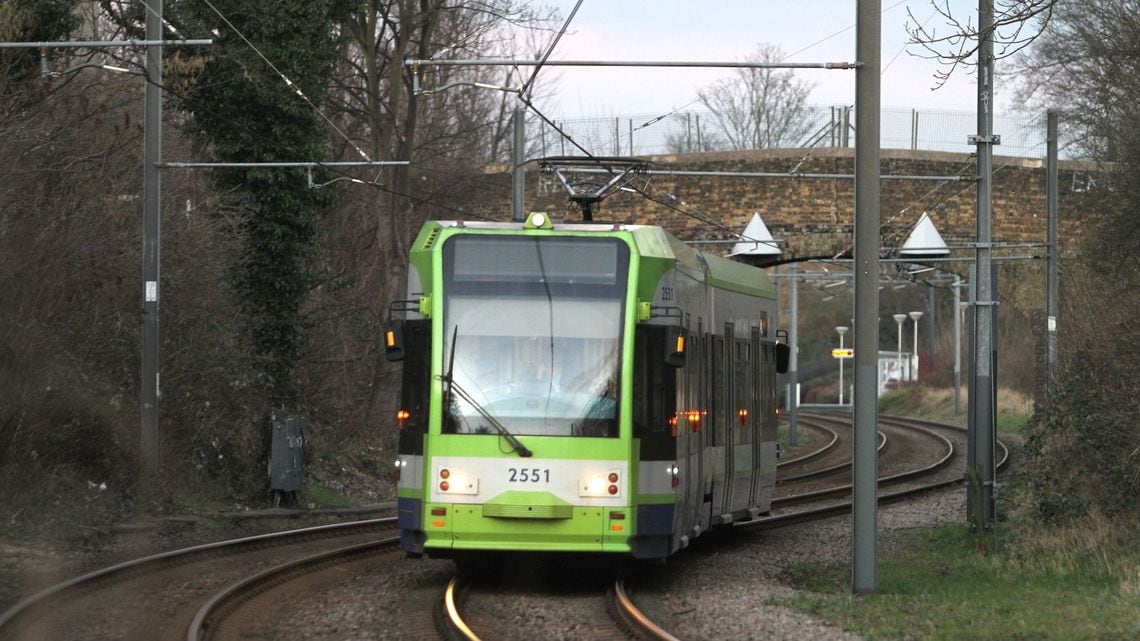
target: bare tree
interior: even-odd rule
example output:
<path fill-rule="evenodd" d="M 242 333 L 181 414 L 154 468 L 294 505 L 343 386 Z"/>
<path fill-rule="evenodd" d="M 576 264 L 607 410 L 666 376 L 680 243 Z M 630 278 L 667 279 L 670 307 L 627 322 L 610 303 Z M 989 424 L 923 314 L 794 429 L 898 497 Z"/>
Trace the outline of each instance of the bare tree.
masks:
<path fill-rule="evenodd" d="M 727 149 L 755 149 L 772 148 L 797 144 L 810 132 L 812 124 L 802 113 L 814 84 L 799 79 L 793 71 L 770 68 L 742 68 L 735 70 L 732 77 L 716 82 L 698 92 L 699 101 L 715 115 L 714 123 L 723 135 Z M 776 45 L 762 44 L 746 59 L 752 62 L 777 63 L 786 56 Z"/>
<path fill-rule="evenodd" d="M 495 79 L 487 69 L 441 65 L 409 69 L 403 61 L 508 56 L 519 46 L 512 34 L 529 29 L 542 30 L 553 14 L 539 5 L 518 0 L 366 0 L 358 4 L 349 20 L 342 27 L 345 43 L 342 68 L 336 79 L 336 105 L 349 140 L 342 140 L 342 153 L 359 159 L 358 146 L 370 159 L 410 161 L 410 166 L 392 166 L 369 176 L 371 191 L 356 186 L 344 220 L 329 232 L 337 235 L 327 241 L 345 250 L 329 268 L 336 285 L 321 291 L 338 291 L 337 306 L 368 311 L 340 320 L 333 311 L 328 322 L 341 323 L 345 358 L 360 358 L 354 365 L 372 368 L 366 383 L 368 401 L 355 404 L 373 418 L 386 415 L 384 403 L 392 398 L 394 372 L 374 344 L 389 301 L 401 298 L 411 239 L 424 219 L 462 212 L 462 200 L 486 164 L 501 157 L 504 136 L 509 136 L 510 102 L 503 93 L 469 86 L 474 82 L 521 86 L 519 71 Z M 416 81 L 431 94 L 414 92 Z M 335 355 L 322 354 L 317 358 L 328 361 Z M 351 287 L 351 296 L 341 294 Z"/>
<path fill-rule="evenodd" d="M 672 116 L 671 120 L 673 125 L 665 136 L 665 143 L 666 149 L 670 154 L 713 151 L 727 148 L 726 142 L 714 132 L 708 131 L 707 124 L 708 118 L 702 123 L 700 114 L 686 113 L 679 113 Z"/>
<path fill-rule="evenodd" d="M 1078 517 L 1094 511 L 1110 516 L 1119 515 L 1122 526 L 1132 528 L 1140 511 L 1140 477 L 1135 473 L 1140 441 L 1135 425 L 1140 395 L 1140 331 L 1135 320 L 1140 312 L 1140 271 L 1136 260 L 1140 240 L 1140 128 L 1140 7 L 1135 0 L 1104 0 L 1088 3 L 1058 2 L 1049 27 L 1015 64 L 1022 98 L 1030 105 L 1060 108 L 1059 131 L 1062 141 L 1073 142 L 1088 159 L 1106 163 L 1101 167 L 1111 177 L 1107 187 L 1072 195 L 1061 186 L 1062 221 L 1066 220 L 1066 201 L 1077 197 L 1090 201 L 1080 223 L 1081 233 L 1063 248 L 1060 326 L 1081 329 L 1061 335 L 1061 364 L 1052 396 L 1029 432 L 1023 473 L 1034 480 L 1029 498 L 1039 515 L 1047 519 Z M 1070 444 L 1079 441 L 1087 450 L 1105 452 L 1091 459 L 1071 456 Z M 1096 322 L 1088 322 L 1090 309 L 1096 309 Z"/>
<path fill-rule="evenodd" d="M 1042 33 L 1037 46 L 1012 61 L 1013 75 L 1017 81 L 1017 98 L 1021 103 L 1064 109 L 1070 140 L 1087 156 L 1119 162 L 1125 159 L 1124 147 L 1137 140 L 1136 123 L 1140 121 L 1140 34 L 1140 16 L 1135 2 L 1109 0 L 1105 2 L 1075 5 L 1065 2 L 1058 6 L 1050 29 Z"/>
<path fill-rule="evenodd" d="M 936 88 L 941 87 L 959 67 L 976 67 L 979 40 L 983 35 L 993 38 L 996 59 L 1009 57 L 1029 46 L 1048 24 L 1052 16 L 1057 0 L 999 0 L 993 3 L 994 14 L 992 31 L 988 34 L 980 34 L 975 22 L 977 12 L 971 13 L 964 19 L 950 9 L 949 0 L 930 1 L 934 14 L 941 17 L 945 27 L 927 26 L 931 18 L 919 21 L 908 6 L 908 21 L 906 27 L 912 45 L 918 45 L 920 52 L 913 55 L 939 61 L 942 68 L 935 73 Z"/>
<path fill-rule="evenodd" d="M 1061 109 L 1068 146 L 1091 159 L 1112 163 L 1115 169 L 1113 195 L 1122 201 L 1121 206 L 1105 211 L 1102 216 L 1113 220 L 1096 252 L 1097 258 L 1116 257 L 1112 269 L 1128 274 L 1135 273 L 1135 254 L 1140 248 L 1140 224 L 1134 212 L 1140 203 L 1140 131 L 1136 128 L 1140 120 L 1140 13 L 1134 0 L 1106 0 L 1096 3 L 1059 3 L 1053 22 L 1032 49 L 1015 61 L 1020 99 L 1027 104 Z"/>

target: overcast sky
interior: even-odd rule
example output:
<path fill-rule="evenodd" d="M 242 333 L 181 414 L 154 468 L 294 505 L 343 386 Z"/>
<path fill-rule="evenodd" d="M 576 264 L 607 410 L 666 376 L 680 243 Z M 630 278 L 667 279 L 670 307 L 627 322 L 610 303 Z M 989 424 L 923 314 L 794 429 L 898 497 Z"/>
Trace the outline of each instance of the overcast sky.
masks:
<path fill-rule="evenodd" d="M 658 60 L 744 60 L 761 42 L 777 45 L 795 62 L 855 61 L 856 0 L 585 0 L 551 59 Z M 544 104 L 555 118 L 570 118 L 664 113 L 695 101 L 697 90 L 733 72 L 728 69 L 617 68 L 585 68 L 563 67 L 544 69 L 541 76 L 556 93 Z M 912 54 L 924 52 L 919 46 L 907 46 L 908 6 L 916 19 L 943 34 L 950 29 L 928 0 L 886 0 L 882 1 L 882 106 L 906 109 L 975 111 L 976 81 L 971 69 L 960 69 L 941 89 L 933 90 L 938 63 Z M 821 105 L 854 104 L 854 72 L 849 70 L 797 70 L 799 77 L 815 84 L 809 103 Z M 977 1 L 949 0 L 949 6 L 963 19 L 976 25 Z M 545 0 L 568 17 L 576 0 Z M 996 104 L 999 115 L 1010 106 L 999 84 Z M 701 109 L 698 103 L 688 108 Z"/>

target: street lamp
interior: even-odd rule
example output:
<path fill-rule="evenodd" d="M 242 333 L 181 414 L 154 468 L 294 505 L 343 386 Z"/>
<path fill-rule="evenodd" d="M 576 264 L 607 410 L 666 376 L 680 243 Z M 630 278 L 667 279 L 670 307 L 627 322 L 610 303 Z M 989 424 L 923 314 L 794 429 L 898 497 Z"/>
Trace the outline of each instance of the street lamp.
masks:
<path fill-rule="evenodd" d="M 839 405 L 844 405 L 844 357 L 841 353 L 839 360 Z M 836 326 L 835 329 L 839 336 L 839 347 L 841 351 L 844 349 L 844 337 L 850 328 L 846 326 Z"/>
<path fill-rule="evenodd" d="M 898 330 L 897 337 L 897 379 L 900 385 L 901 385 L 903 373 L 902 358 L 902 326 L 908 315 L 901 313 L 893 314 L 893 319 L 896 321 Z"/>
<path fill-rule="evenodd" d="M 912 311 L 907 314 L 914 323 L 913 341 L 914 347 L 913 354 L 911 360 L 913 367 L 911 380 L 918 381 L 918 321 L 923 316 L 923 312 L 919 311 Z"/>

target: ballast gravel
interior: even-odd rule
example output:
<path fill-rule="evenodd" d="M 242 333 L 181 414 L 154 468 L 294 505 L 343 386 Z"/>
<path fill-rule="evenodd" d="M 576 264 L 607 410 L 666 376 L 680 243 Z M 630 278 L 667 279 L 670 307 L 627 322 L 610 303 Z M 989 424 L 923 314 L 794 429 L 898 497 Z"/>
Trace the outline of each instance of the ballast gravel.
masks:
<path fill-rule="evenodd" d="M 847 641 L 861 638 L 788 608 L 770 603 L 793 597 L 798 592 L 787 584 L 787 572 L 800 562 L 851 563 L 852 524 L 850 514 L 754 534 L 726 537 L 691 554 L 682 554 L 652 576 L 661 580 L 655 585 L 640 581 L 632 599 L 660 624 L 680 639 L 835 641 Z M 880 560 L 890 554 L 890 544 L 900 533 L 962 521 L 965 513 L 965 497 L 963 488 L 953 488 L 901 503 L 881 506 L 878 517 Z"/>

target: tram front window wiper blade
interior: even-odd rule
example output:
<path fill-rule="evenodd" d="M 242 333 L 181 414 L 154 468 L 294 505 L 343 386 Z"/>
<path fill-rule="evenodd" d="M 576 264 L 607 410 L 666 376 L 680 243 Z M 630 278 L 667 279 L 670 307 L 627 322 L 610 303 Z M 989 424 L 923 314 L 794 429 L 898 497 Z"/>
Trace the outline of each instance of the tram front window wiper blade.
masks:
<path fill-rule="evenodd" d="M 456 394 L 475 409 L 509 444 L 520 457 L 530 457 L 534 454 L 518 440 L 509 430 L 480 404 L 460 385 L 454 379 L 454 364 L 455 348 L 457 340 L 458 326 L 453 329 L 453 335 L 449 355 L 447 372 L 440 378 L 447 384 L 447 388 L 444 399 L 444 412 L 449 407 L 452 394 Z"/>
<path fill-rule="evenodd" d="M 534 454 L 516 438 L 504 425 L 477 402 L 464 388 L 449 377 L 448 379 L 449 389 L 470 405 L 507 441 L 515 452 L 521 457 L 530 457 Z"/>

